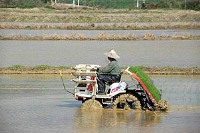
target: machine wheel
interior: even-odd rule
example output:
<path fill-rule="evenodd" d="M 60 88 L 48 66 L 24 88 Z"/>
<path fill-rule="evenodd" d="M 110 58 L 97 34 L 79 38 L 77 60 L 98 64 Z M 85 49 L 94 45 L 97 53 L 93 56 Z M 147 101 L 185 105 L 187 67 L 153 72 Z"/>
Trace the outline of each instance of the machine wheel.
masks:
<path fill-rule="evenodd" d="M 114 109 L 119 108 L 127 110 L 131 109 L 135 109 L 139 110 L 141 109 L 141 105 L 139 100 L 134 96 L 131 94 L 123 94 L 119 96 L 114 100 L 113 105 L 112 109 L 113 108 Z"/>
<path fill-rule="evenodd" d="M 98 101 L 94 99 L 89 99 L 85 101 L 82 103 L 81 109 L 88 109 L 86 110 L 90 109 L 93 110 L 102 109 L 103 108 L 101 103 Z"/>

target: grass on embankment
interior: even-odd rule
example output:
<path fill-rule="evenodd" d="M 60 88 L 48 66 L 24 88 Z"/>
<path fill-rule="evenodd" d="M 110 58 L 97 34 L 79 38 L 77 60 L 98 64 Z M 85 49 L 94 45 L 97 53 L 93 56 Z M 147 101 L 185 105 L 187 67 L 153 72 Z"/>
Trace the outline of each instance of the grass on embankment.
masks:
<path fill-rule="evenodd" d="M 71 74 L 74 70 L 70 69 L 73 67 L 69 66 L 54 66 L 42 65 L 30 67 L 31 66 L 14 65 L 15 66 L 0 68 L 0 74 L 58 74 L 61 69 L 62 73 L 69 74 Z M 177 67 L 155 67 L 139 66 L 145 73 L 150 74 L 168 74 L 185 75 L 199 75 L 200 73 L 200 68 L 198 67 L 183 68 Z M 123 70 L 127 68 L 128 67 L 122 67 Z"/>
<path fill-rule="evenodd" d="M 55 34 L 51 35 L 37 36 L 24 36 L 19 34 L 17 35 L 0 35 L 0 40 L 200 40 L 200 36 L 184 35 L 174 35 L 170 36 L 166 35 L 155 36 L 154 34 L 150 33 L 145 33 L 144 36 L 138 36 L 140 37 L 133 35 L 135 34 L 122 35 L 124 34 L 109 34 L 101 33 L 96 36 L 92 37 L 90 36 L 86 36 L 83 34 L 71 34 L 59 35 Z"/>
<path fill-rule="evenodd" d="M 196 29 L 196 30 L 200 29 L 200 23 L 192 22 L 174 22 L 170 23 L 166 22 L 148 23 L 148 22 L 146 23 L 99 23 L 75 23 L 53 24 L 55 25 L 50 24 L 36 23 L 37 24 L 27 23 L 26 24 L 20 23 L 22 24 L 16 23 L 0 23 L 0 29 L 18 29 L 37 30 L 53 29 L 64 30 L 151 30 L 170 29 L 186 29 L 184 30 L 191 29 Z"/>
<path fill-rule="evenodd" d="M 59 69 L 61 71 L 63 71 L 63 73 L 67 73 L 70 74 L 71 72 L 71 67 L 69 66 L 54 66 L 42 65 L 30 67 L 30 66 L 14 65 L 10 67 L 1 67 L 0 70 L 0 74 L 55 74 L 59 73 Z"/>

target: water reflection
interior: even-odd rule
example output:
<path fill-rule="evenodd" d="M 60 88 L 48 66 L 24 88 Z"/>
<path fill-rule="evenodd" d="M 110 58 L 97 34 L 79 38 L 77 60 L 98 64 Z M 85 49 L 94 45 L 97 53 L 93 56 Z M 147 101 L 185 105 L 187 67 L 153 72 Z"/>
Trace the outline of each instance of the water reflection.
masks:
<path fill-rule="evenodd" d="M 153 127 L 158 125 L 158 124 L 162 122 L 162 118 L 160 113 L 159 112 L 155 113 L 154 112 L 134 111 L 114 110 L 116 111 L 110 110 L 88 111 L 79 109 L 76 113 L 76 120 L 74 129 L 76 129 L 76 132 L 81 132 L 84 128 L 84 131 L 91 132 L 95 132 L 97 129 L 102 132 L 104 131 L 109 132 L 111 129 L 113 133 L 114 132 L 119 133 L 124 132 L 125 129 L 127 133 L 128 132 L 134 131 L 136 132 L 141 130 L 141 127 L 151 127 L 152 131 L 153 129 Z"/>

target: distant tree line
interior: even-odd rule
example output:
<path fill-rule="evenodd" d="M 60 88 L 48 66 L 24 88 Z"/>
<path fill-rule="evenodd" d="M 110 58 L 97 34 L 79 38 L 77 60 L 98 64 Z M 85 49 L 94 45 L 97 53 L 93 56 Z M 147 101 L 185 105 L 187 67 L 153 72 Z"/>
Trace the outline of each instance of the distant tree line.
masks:
<path fill-rule="evenodd" d="M 139 8 L 144 9 L 183 9 L 200 10 L 200 0 L 138 0 L 140 5 Z M 118 8 L 116 9 L 122 8 L 135 9 L 137 0 L 79 0 L 80 5 L 95 7 L 100 8 Z M 72 4 L 73 2 L 73 0 L 0 0 L 0 7 L 12 7 L 27 8 L 40 7 L 45 5 L 48 3 L 65 3 Z M 74 0 L 77 2 L 78 0 Z"/>
<path fill-rule="evenodd" d="M 159 0 L 161 1 L 154 2 L 150 2 L 142 3 L 141 8 L 144 9 L 185 9 L 196 10 L 200 10 L 200 0 L 167 0 L 169 1 L 163 0 Z"/>
<path fill-rule="evenodd" d="M 0 6 L 2 7 L 13 8 L 17 7 L 22 8 L 27 8 L 40 7 L 44 5 L 44 2 L 47 0 L 0 0 Z"/>

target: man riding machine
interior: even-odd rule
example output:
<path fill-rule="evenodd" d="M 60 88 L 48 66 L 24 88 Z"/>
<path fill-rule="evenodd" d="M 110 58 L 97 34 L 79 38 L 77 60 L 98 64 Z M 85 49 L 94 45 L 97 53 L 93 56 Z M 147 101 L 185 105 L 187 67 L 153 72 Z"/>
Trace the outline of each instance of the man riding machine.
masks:
<path fill-rule="evenodd" d="M 121 77 L 122 73 L 121 68 L 118 63 L 117 59 L 120 58 L 113 49 L 106 53 L 105 54 L 109 61 L 108 65 L 104 67 L 101 67 L 98 65 L 82 64 L 76 65 L 75 69 L 76 71 L 74 74 L 77 78 L 72 80 L 76 83 L 74 92 L 75 99 L 83 101 L 82 108 L 89 109 L 93 108 L 94 109 L 99 109 L 109 105 L 113 109 L 117 108 L 128 109 L 141 109 L 158 110 L 156 109 L 165 110 L 168 108 L 167 102 L 165 100 L 161 100 L 161 96 L 159 91 L 154 87 L 152 92 L 151 88 L 147 88 L 145 84 L 141 80 L 134 72 L 135 67 L 128 67 L 126 70 L 127 73 L 131 75 L 132 80 L 136 81 L 135 88 L 131 87 L 125 82 L 121 81 Z"/>

